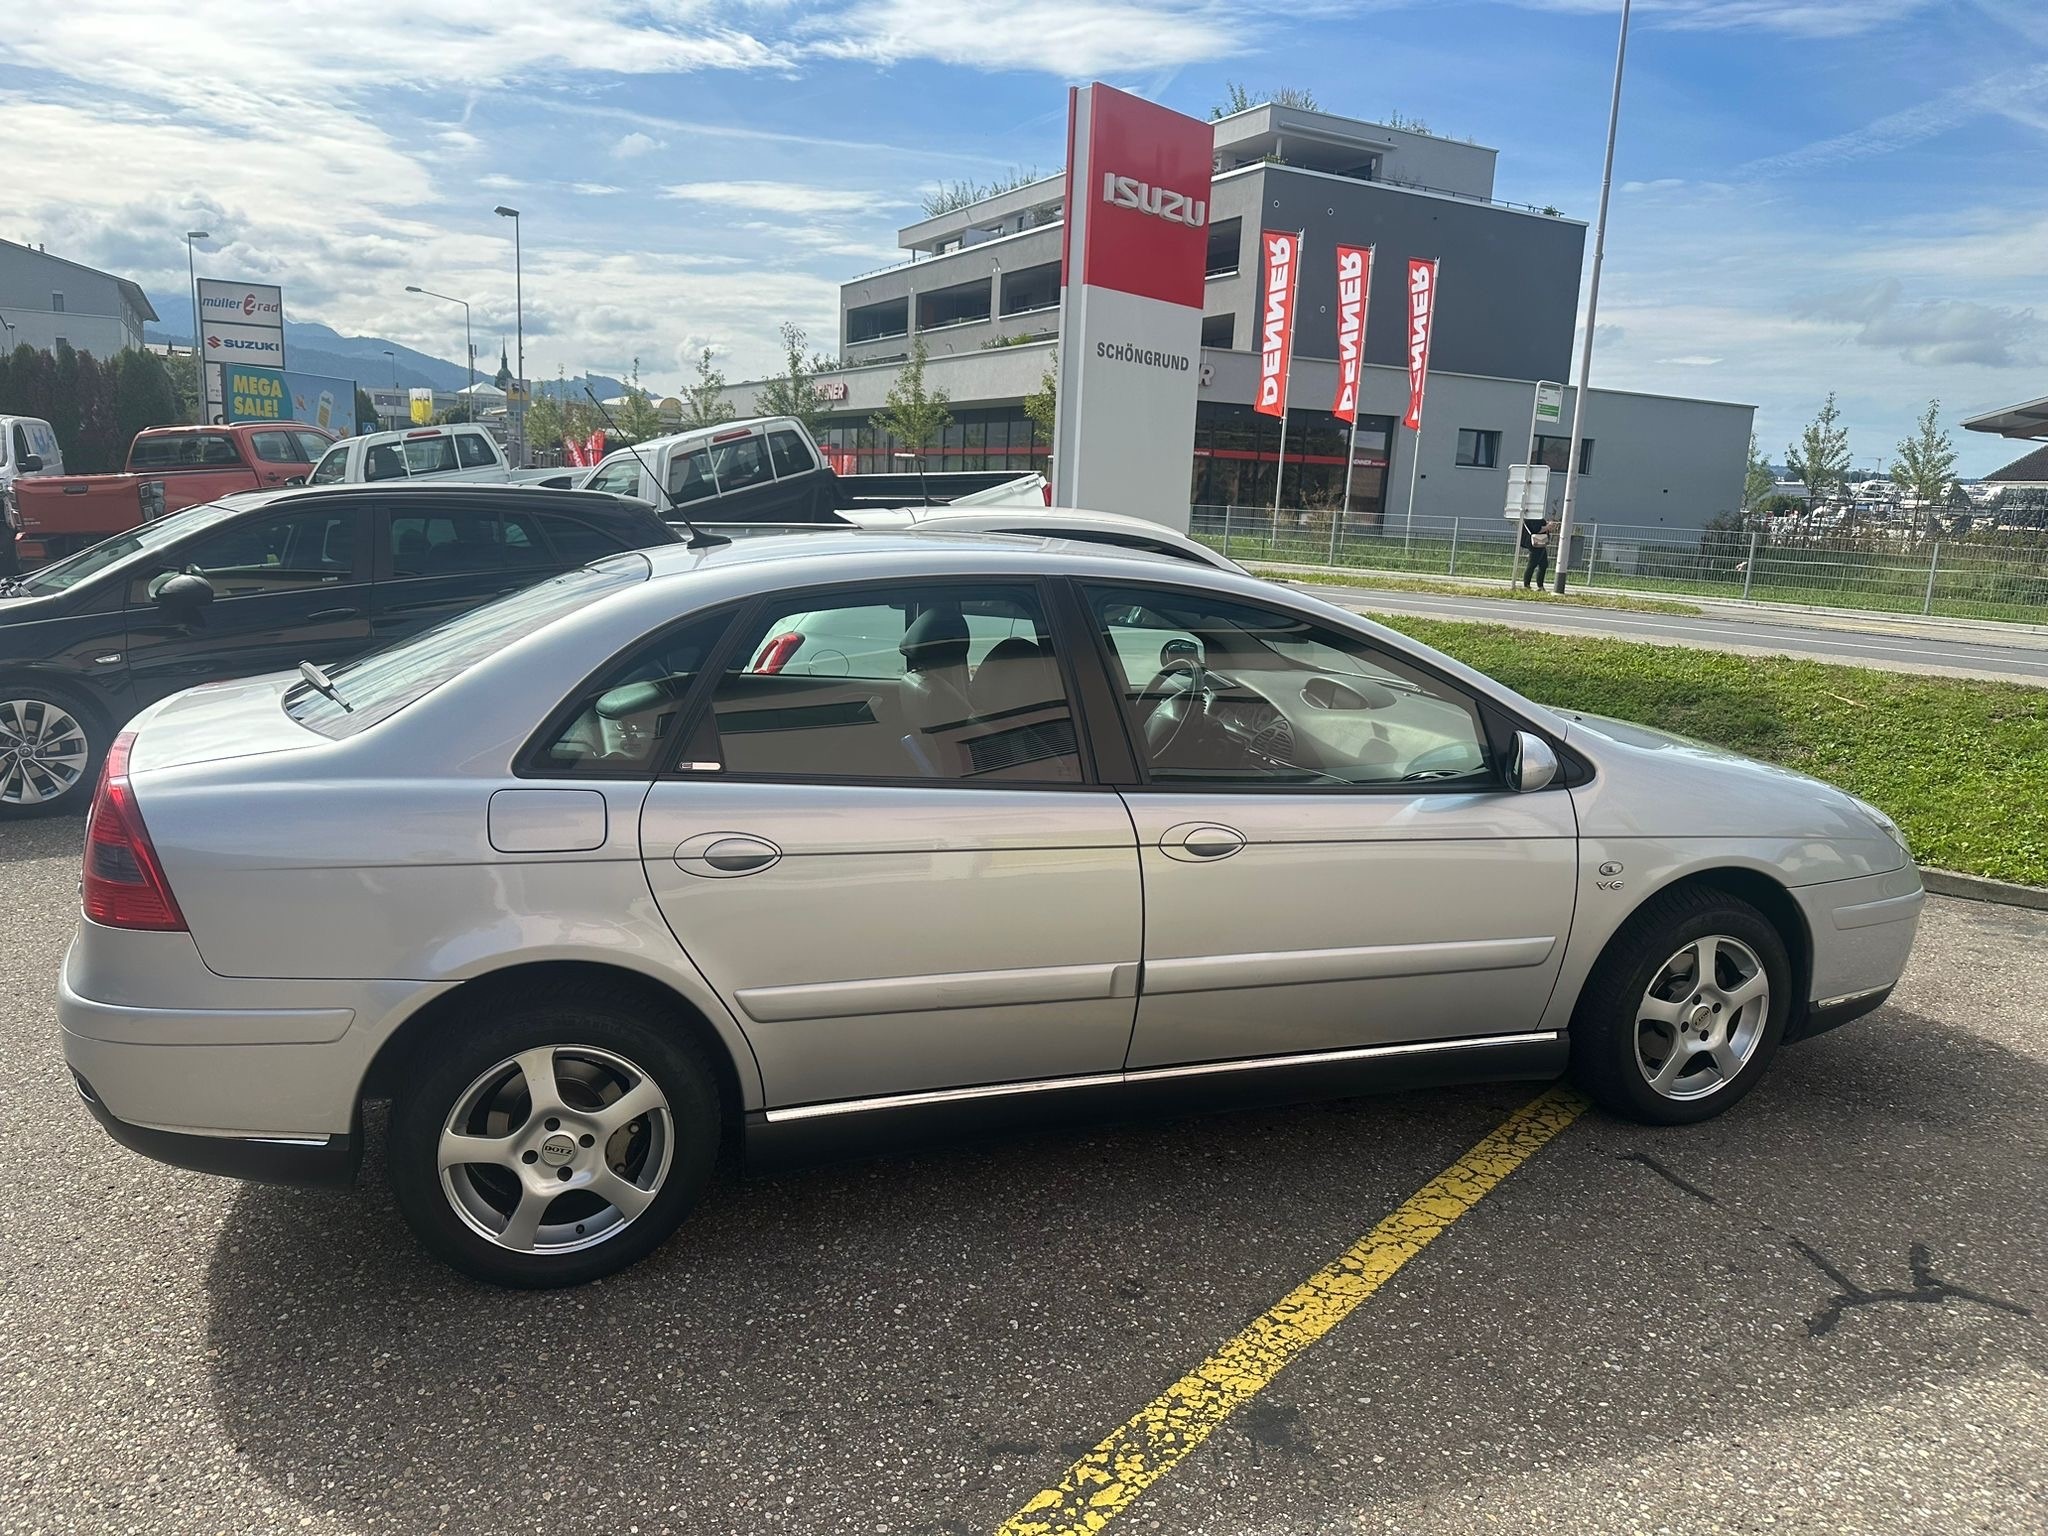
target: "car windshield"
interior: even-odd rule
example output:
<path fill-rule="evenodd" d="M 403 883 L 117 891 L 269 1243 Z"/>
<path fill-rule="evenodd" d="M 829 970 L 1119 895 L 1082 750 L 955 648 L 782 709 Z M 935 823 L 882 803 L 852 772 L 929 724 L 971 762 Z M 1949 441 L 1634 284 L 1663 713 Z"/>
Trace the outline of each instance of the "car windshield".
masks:
<path fill-rule="evenodd" d="M 345 738 L 381 722 L 478 663 L 613 590 L 649 579 L 652 565 L 643 557 L 626 553 L 514 593 L 368 657 L 329 670 L 334 695 L 323 694 L 308 683 L 297 685 L 285 696 L 285 709 L 295 721 L 332 738 Z"/>
<path fill-rule="evenodd" d="M 104 541 L 21 577 L 16 586 L 27 595 L 40 596 L 66 591 L 145 552 L 158 551 L 192 533 L 221 522 L 243 509 L 243 503 L 230 500 L 187 508 Z"/>

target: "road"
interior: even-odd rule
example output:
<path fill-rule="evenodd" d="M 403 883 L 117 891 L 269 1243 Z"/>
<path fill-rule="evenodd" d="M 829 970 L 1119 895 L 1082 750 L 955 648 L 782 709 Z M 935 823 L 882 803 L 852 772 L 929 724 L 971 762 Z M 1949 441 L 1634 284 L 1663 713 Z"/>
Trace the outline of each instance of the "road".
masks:
<path fill-rule="evenodd" d="M 1797 621 L 1752 618 L 1745 612 L 1706 608 L 1697 616 L 1653 614 L 1488 597 L 1375 590 L 1368 585 L 1340 586 L 1302 584 L 1299 590 L 1351 609 L 1437 618 L 1511 624 L 1563 633 L 1588 634 L 1758 654 L 1788 655 L 1885 669 L 1995 678 L 2048 685 L 2048 644 L 2030 645 L 1975 638 L 1987 631 L 1964 631 L 1969 639 L 1884 630 L 1882 619 L 1872 619 L 1870 629 L 1838 627 L 1840 620 Z"/>
<path fill-rule="evenodd" d="M 1394 1210 L 1539 1089 L 1508 1085 L 1030 1137 L 721 1183 L 676 1241 L 626 1276 L 575 1293 L 497 1293 L 456 1278 L 417 1253 L 371 1165 L 352 1193 L 247 1187 L 160 1167 L 112 1145 L 74 1099 L 55 1044 L 50 991 L 75 908 L 77 822 L 0 828 L 0 1532 L 462 1533 L 991 1533 L 1099 1440 Z M 1556 1134 L 1109 1525 L 1118 1533 L 1542 1532 L 2039 1533 L 2048 1504 L 2048 1166 L 2048 915 L 1935 899 L 1903 989 L 1879 1015 L 1786 1052 L 1759 1091 L 1721 1121 L 1656 1133 L 1588 1112 Z"/>

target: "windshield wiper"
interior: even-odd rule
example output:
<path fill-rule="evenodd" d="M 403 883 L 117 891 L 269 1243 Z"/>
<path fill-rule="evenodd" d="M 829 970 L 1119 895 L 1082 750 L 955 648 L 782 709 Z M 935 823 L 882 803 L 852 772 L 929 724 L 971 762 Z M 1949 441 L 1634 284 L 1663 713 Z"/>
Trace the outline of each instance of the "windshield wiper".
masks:
<path fill-rule="evenodd" d="M 318 692 L 340 706 L 347 713 L 353 713 L 353 706 L 345 699 L 325 672 L 311 661 L 302 661 L 299 665 L 299 672 L 306 682 Z"/>

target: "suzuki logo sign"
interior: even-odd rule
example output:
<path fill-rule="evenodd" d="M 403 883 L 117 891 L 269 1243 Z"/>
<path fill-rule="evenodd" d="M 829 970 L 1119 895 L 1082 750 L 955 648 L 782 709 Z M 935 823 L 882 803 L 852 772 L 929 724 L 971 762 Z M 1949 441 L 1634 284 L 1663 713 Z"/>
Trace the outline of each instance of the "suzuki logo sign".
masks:
<path fill-rule="evenodd" d="M 1199 229 L 1206 226 L 1207 201 L 1161 187 L 1155 187 L 1134 178 L 1105 172 L 1103 180 L 1103 200 L 1114 207 L 1127 208 Z"/>

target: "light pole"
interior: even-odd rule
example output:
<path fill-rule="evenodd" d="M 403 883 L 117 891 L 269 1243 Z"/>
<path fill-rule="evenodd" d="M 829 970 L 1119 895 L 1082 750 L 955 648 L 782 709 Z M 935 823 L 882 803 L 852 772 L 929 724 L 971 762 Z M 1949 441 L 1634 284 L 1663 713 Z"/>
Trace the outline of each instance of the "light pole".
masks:
<path fill-rule="evenodd" d="M 195 414 L 201 424 L 205 419 L 205 378 L 203 353 L 200 342 L 200 307 L 196 284 L 196 263 L 194 255 L 194 241 L 211 237 L 208 231 L 186 231 L 185 235 L 188 251 L 188 283 L 193 309 L 193 345 L 197 387 Z"/>
<path fill-rule="evenodd" d="M 923 505 L 929 507 L 931 503 L 926 485 L 924 456 L 922 450 L 914 453 L 900 450 L 892 454 L 897 461 L 916 460 L 920 486 L 920 497 Z"/>
<path fill-rule="evenodd" d="M 1612 173 L 1630 13 L 1630 0 L 1623 0 L 1620 29 L 1612 91 L 1585 328 L 1574 408 L 1573 429 L 1569 442 L 1560 520 L 1554 590 L 1561 594 L 1566 591 L 1571 546 L 1570 542 L 1578 465 L 1583 443 L 1589 391 L 1590 365 L 1594 345 L 1598 297 L 1612 179 Z"/>
<path fill-rule="evenodd" d="M 384 349 L 383 354 L 390 360 L 391 366 L 392 387 L 395 392 L 398 386 L 398 373 L 396 363 L 395 352 L 390 349 Z"/>
<path fill-rule="evenodd" d="M 471 335 L 470 304 L 466 301 L 425 289 L 417 285 L 407 285 L 405 291 L 435 298 L 460 305 L 465 310 L 465 343 L 467 355 L 469 379 L 469 394 L 466 408 L 473 413 L 475 405 L 474 391 L 476 383 L 473 341 Z"/>
<path fill-rule="evenodd" d="M 515 317 L 517 354 L 515 388 L 519 395 L 519 409 L 514 417 L 520 467 L 527 465 L 527 448 L 525 430 L 525 376 L 523 354 L 523 259 L 519 210 L 499 204 L 494 210 L 495 214 L 513 219 L 515 240 Z"/>

